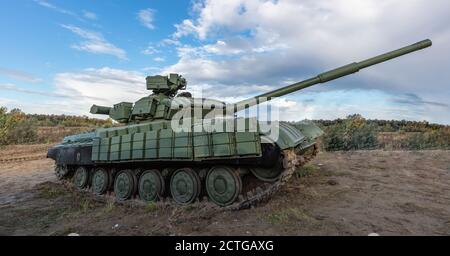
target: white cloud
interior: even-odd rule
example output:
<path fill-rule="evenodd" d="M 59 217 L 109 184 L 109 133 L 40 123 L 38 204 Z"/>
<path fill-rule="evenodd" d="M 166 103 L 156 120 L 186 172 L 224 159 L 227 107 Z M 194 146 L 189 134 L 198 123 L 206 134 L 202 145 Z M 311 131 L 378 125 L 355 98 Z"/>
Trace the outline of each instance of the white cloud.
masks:
<path fill-rule="evenodd" d="M 72 16 L 79 19 L 79 16 L 75 13 L 69 10 L 64 9 L 54 5 L 46 1 L 42 0 L 35 0 L 33 1 L 42 6 L 46 8 L 51 9 L 62 14 L 66 14 L 67 15 Z"/>
<path fill-rule="evenodd" d="M 98 18 L 96 14 L 92 12 L 87 11 L 83 11 L 83 16 L 88 19 L 93 20 L 97 20 Z"/>
<path fill-rule="evenodd" d="M 149 9 L 144 9 L 139 11 L 138 14 L 138 19 L 141 23 L 142 25 L 151 30 L 152 30 L 156 27 L 153 24 L 154 20 L 154 16 L 156 11 L 154 9 L 148 8 Z"/>
<path fill-rule="evenodd" d="M 180 24 L 175 24 L 175 25 L 177 31 L 173 34 L 174 38 L 178 38 L 192 34 L 196 34 L 199 35 L 200 38 L 204 38 L 206 37 L 205 33 L 201 31 L 194 25 L 192 20 L 182 20 L 184 21 Z"/>
<path fill-rule="evenodd" d="M 72 95 L 70 95 L 63 94 L 50 92 L 46 91 L 38 90 L 32 90 L 20 87 L 14 84 L 9 83 L 7 84 L 0 84 L 0 90 L 5 90 L 18 92 L 28 94 L 44 96 L 49 97 L 65 98 L 72 97 Z M 73 96 L 77 96 L 75 95 L 73 95 Z"/>
<path fill-rule="evenodd" d="M 142 54 L 147 55 L 151 55 L 155 53 L 157 53 L 160 51 L 158 50 L 154 47 L 155 46 L 149 45 L 146 49 L 142 51 Z"/>
<path fill-rule="evenodd" d="M 40 101 L 37 103 L 20 100 L 4 98 L 0 98 L 0 103 L 10 108 L 18 107 L 28 113 L 46 113 L 63 114 L 86 115 L 93 116 L 89 114 L 90 107 L 94 104 L 110 106 L 123 101 L 134 102 L 141 98 L 150 94 L 151 92 L 146 90 L 145 79 L 146 74 L 139 72 L 104 67 L 97 69 L 91 68 L 75 72 L 57 73 L 54 78 L 53 90 L 49 92 L 30 90 L 18 87 L 13 84 L 0 84 L 0 90 L 7 90 L 30 94 L 40 95 L 49 97 L 49 99 Z M 95 115 L 98 119 L 103 116 Z"/>
<path fill-rule="evenodd" d="M 151 93 L 146 90 L 145 81 L 145 75 L 139 72 L 116 69 L 106 67 L 98 69 L 87 69 L 80 72 L 76 72 L 60 73 L 55 76 L 54 80 L 54 84 L 57 93 L 68 95 L 74 94 L 80 96 L 71 98 L 70 103 L 74 105 L 78 112 L 86 114 L 92 104 L 97 104 L 111 106 L 114 104 L 124 101 L 134 102 L 140 98 Z M 95 102 L 92 98 L 96 98 Z"/>
<path fill-rule="evenodd" d="M 49 9 L 62 14 L 70 16 L 84 22 L 86 22 L 86 18 L 87 20 L 91 20 L 93 21 L 98 19 L 97 15 L 94 13 L 89 11 L 83 10 L 82 13 L 78 14 L 76 12 L 66 9 L 62 8 L 44 0 L 32 0 L 36 3 L 41 6 Z M 94 26 L 99 26 L 95 24 L 94 24 Z"/>
<path fill-rule="evenodd" d="M 62 27 L 67 29 L 86 40 L 76 44 L 72 45 L 72 48 L 82 51 L 99 54 L 103 54 L 112 55 L 118 58 L 123 60 L 127 60 L 126 51 L 120 48 L 119 48 L 106 40 L 101 33 L 96 32 L 87 30 L 71 25 L 61 25 Z"/>
<path fill-rule="evenodd" d="M 231 55 L 235 54 L 239 54 L 243 52 L 245 48 L 241 46 L 242 47 L 234 47 L 225 41 L 219 40 L 214 44 L 210 44 L 203 46 L 203 48 L 206 52 L 219 55 L 224 55 L 231 54 Z"/>
<path fill-rule="evenodd" d="M 32 83 L 38 83 L 42 81 L 42 79 L 35 77 L 35 76 L 24 71 L 12 69 L 8 68 L 0 67 L 0 75 L 2 75 L 13 79 L 27 82 Z"/>
<path fill-rule="evenodd" d="M 32 0 L 36 3 L 41 6 L 62 14 L 70 16 L 80 21 L 85 22 L 86 22 L 86 19 L 91 20 L 97 20 L 97 17 L 95 13 L 86 11 L 83 11 L 83 13 L 79 14 L 78 13 L 55 5 L 45 0 Z"/>
<path fill-rule="evenodd" d="M 231 0 L 227 1 L 212 1 L 205 1 L 203 8 L 199 9 L 198 18 L 188 22 L 184 21 L 177 26 L 188 25 L 190 32 L 200 38 L 212 40 L 217 37 L 217 44 L 204 46 L 210 53 L 224 54 L 230 51 L 230 45 L 236 45 L 231 52 L 243 53 L 242 57 L 265 58 L 254 54 L 260 52 L 275 51 L 271 58 L 282 59 L 295 68 L 308 66 L 318 68 L 344 64 L 357 58 L 361 58 L 423 39 L 427 36 L 443 34 L 449 28 L 445 25 L 448 18 L 450 3 L 442 0 L 434 1 L 432 5 L 428 1 L 420 0 L 413 0 L 406 6 L 400 2 L 391 0 L 379 1 L 372 0 L 363 2 L 342 0 L 305 1 L 301 2 L 291 0 L 269 1 L 258 1 L 254 0 L 244 1 Z M 181 30 L 176 31 L 174 35 L 189 35 Z M 235 36 L 246 32 L 247 36 L 240 36 L 238 45 Z M 441 41 L 448 41 L 448 34 Z M 274 66 L 271 61 L 267 65 Z"/>
<path fill-rule="evenodd" d="M 213 84 L 216 90 L 222 91 L 225 87 L 238 88 L 256 84 L 260 85 L 281 86 L 285 80 L 293 82 L 308 78 L 319 73 L 354 61 L 358 61 L 430 37 L 434 42 L 434 47 L 363 71 L 356 75 L 325 85 L 305 90 L 320 93 L 330 92 L 332 88 L 369 90 L 378 89 L 390 95 L 400 95 L 406 93 L 418 95 L 430 102 L 445 103 L 450 96 L 446 81 L 450 80 L 450 73 L 446 70 L 450 65 L 450 50 L 446 46 L 450 44 L 450 2 L 443 0 L 430 1 L 420 0 L 410 0 L 407 5 L 403 1 L 389 0 L 307 0 L 303 1 L 289 0 L 268 1 L 250 0 L 232 0 L 227 1 L 209 0 L 194 2 L 193 18 L 185 20 L 175 26 L 176 30 L 170 40 L 182 41 L 184 37 L 194 37 L 200 40 L 189 40 L 194 45 L 176 44 L 180 61 L 172 65 L 164 68 L 164 72 L 178 72 L 184 74 L 191 84 Z M 450 116 L 447 109 L 436 107 L 436 110 L 450 122 Z M 241 90 L 236 90 L 232 93 L 241 95 Z M 432 113 L 428 113 L 430 119 L 434 118 Z M 417 112 L 416 117 L 423 116 Z"/>
<path fill-rule="evenodd" d="M 161 68 L 159 67 L 143 67 L 145 68 L 141 68 L 140 70 L 146 72 L 151 72 L 155 74 L 160 74 L 161 72 L 160 73 Z"/>
<path fill-rule="evenodd" d="M 4 107 L 8 107 L 6 108 L 10 109 L 15 107 L 12 107 L 10 106 L 17 103 L 17 101 L 12 99 L 6 98 L 4 98 L 0 97 L 0 106 Z"/>
<path fill-rule="evenodd" d="M 160 46 L 165 46 L 170 45 L 181 46 L 181 45 L 180 41 L 173 39 L 169 38 L 167 38 L 163 40 L 162 41 L 160 44 Z"/>
<path fill-rule="evenodd" d="M 160 57 L 157 57 L 153 58 L 154 61 L 159 62 L 163 62 L 166 60 L 164 58 Z"/>

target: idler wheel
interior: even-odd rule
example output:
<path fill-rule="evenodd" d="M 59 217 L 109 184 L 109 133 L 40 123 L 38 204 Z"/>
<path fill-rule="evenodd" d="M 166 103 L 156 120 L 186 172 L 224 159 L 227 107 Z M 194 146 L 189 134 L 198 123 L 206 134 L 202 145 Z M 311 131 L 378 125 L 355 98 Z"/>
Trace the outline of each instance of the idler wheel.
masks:
<path fill-rule="evenodd" d="M 118 200 L 123 201 L 129 199 L 135 192 L 135 188 L 136 184 L 134 174 L 130 171 L 132 170 L 124 170 L 119 172 L 116 176 L 114 184 L 114 191 L 115 195 Z"/>
<path fill-rule="evenodd" d="M 283 168 L 283 159 L 280 157 L 279 159 L 273 167 L 269 168 L 257 167 L 257 166 L 249 168 L 252 174 L 257 178 L 262 181 L 267 182 L 274 182 L 278 180 L 281 175 Z"/>
<path fill-rule="evenodd" d="M 84 167 L 79 167 L 75 172 L 73 179 L 74 185 L 79 189 L 83 189 L 87 187 L 89 178 L 89 174 L 86 168 Z"/>
<path fill-rule="evenodd" d="M 250 170 L 254 176 L 258 178 L 259 180 L 267 182 L 274 182 L 278 180 L 281 174 L 280 170 L 269 168 L 251 167 Z"/>
<path fill-rule="evenodd" d="M 192 203 L 197 199 L 200 194 L 201 190 L 201 184 L 199 176 L 196 172 L 189 168 L 183 168 L 175 171 L 172 176 L 170 182 L 170 188 L 171 194 L 173 198 L 177 203 L 182 205 Z"/>
<path fill-rule="evenodd" d="M 55 174 L 58 180 L 62 180 L 67 177 L 67 176 L 69 172 L 69 168 L 68 170 L 67 166 L 61 166 L 59 165 L 55 167 Z"/>
<path fill-rule="evenodd" d="M 232 204 L 238 197 L 242 190 L 242 182 L 240 177 L 238 173 L 231 168 L 226 166 L 217 166 L 211 168 L 208 173 L 206 179 L 206 188 L 209 198 L 215 203 L 220 206 L 226 206 Z"/>
<path fill-rule="evenodd" d="M 94 171 L 92 178 L 92 188 L 94 193 L 98 195 L 100 195 L 104 194 L 108 190 L 109 184 L 109 175 L 107 171 L 104 169 L 100 168 Z"/>
<path fill-rule="evenodd" d="M 163 195 L 165 189 L 164 180 L 162 176 L 158 170 L 147 170 L 140 175 L 138 188 L 139 196 L 143 201 L 150 202 L 156 201 L 159 197 Z"/>

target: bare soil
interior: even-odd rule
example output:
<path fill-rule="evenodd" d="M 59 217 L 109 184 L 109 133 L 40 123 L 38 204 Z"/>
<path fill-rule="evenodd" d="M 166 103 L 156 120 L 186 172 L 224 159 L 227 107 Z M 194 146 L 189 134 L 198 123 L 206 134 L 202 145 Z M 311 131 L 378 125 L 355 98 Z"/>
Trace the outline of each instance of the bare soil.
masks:
<path fill-rule="evenodd" d="M 83 235 L 367 235 L 374 232 L 383 235 L 450 235 L 450 151 L 368 151 L 321 153 L 309 164 L 300 170 L 287 186 L 268 202 L 252 209 L 237 211 L 224 211 L 205 203 L 181 207 L 165 202 L 146 205 L 133 200 L 125 204 L 114 202 L 111 197 L 97 197 L 85 192 L 80 192 L 54 179 L 52 161 L 44 158 L 48 145 L 17 146 L 0 149 L 0 194 L 0 235 L 65 235 L 73 232 Z M 17 156 L 24 156 L 21 161 Z"/>

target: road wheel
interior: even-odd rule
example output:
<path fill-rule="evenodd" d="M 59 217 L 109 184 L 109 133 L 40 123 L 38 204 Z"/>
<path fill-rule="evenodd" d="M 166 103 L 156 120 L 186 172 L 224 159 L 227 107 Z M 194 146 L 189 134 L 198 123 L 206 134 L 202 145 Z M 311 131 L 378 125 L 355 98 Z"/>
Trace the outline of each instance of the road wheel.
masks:
<path fill-rule="evenodd" d="M 138 189 L 140 199 L 147 202 L 151 202 L 155 201 L 163 195 L 165 187 L 164 181 L 162 176 L 158 170 L 147 170 L 140 175 Z"/>
<path fill-rule="evenodd" d="M 215 203 L 220 206 L 226 206 L 232 204 L 238 197 L 242 190 L 242 181 L 239 174 L 231 167 L 223 166 L 215 166 L 210 169 L 207 175 L 206 180 L 206 188 L 209 198 Z"/>
<path fill-rule="evenodd" d="M 196 172 L 189 168 L 183 168 L 175 171 L 172 176 L 170 182 L 170 189 L 173 199 L 179 204 L 188 204 L 193 202 L 197 199 L 200 194 L 201 190 L 201 182 L 199 177 Z"/>
<path fill-rule="evenodd" d="M 92 188 L 94 193 L 100 195 L 104 194 L 108 190 L 109 184 L 109 175 L 107 171 L 104 169 L 100 168 L 94 171 L 92 178 Z"/>
<path fill-rule="evenodd" d="M 89 174 L 86 168 L 84 167 L 78 167 L 74 174 L 73 181 L 74 185 L 79 189 L 83 189 L 87 187 L 88 185 L 89 178 Z"/>
<path fill-rule="evenodd" d="M 131 170 L 124 170 L 119 172 L 118 173 L 115 178 L 114 187 L 114 191 L 115 195 L 118 200 L 123 201 L 128 199 L 135 193 L 136 189 L 135 190 L 136 184 L 134 175 Z"/>

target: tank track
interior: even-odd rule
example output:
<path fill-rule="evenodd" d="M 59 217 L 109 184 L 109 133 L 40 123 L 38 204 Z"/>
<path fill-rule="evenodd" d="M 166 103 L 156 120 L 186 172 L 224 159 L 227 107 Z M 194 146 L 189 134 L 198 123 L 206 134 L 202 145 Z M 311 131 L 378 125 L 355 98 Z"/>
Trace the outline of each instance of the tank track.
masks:
<path fill-rule="evenodd" d="M 207 196 L 203 197 L 203 200 L 197 199 L 199 203 L 204 204 L 209 208 L 213 207 L 218 209 L 228 211 L 226 210 L 235 211 L 255 207 L 259 204 L 267 201 L 281 189 L 292 177 L 297 169 L 300 168 L 310 161 L 318 154 L 318 147 L 317 143 L 312 146 L 302 153 L 297 153 L 295 149 L 287 149 L 282 152 L 282 162 L 283 168 L 278 180 L 274 182 L 265 182 L 258 180 L 255 176 L 254 178 L 259 184 L 256 188 L 250 189 L 247 191 L 242 191 L 237 200 L 230 205 L 222 207 L 214 204 L 207 199 Z M 116 199 L 110 191 L 104 195 L 96 195 L 88 188 L 81 191 L 82 192 L 92 194 L 97 201 L 113 201 L 116 203 L 128 205 L 144 205 L 143 201 L 131 198 L 131 199 L 124 201 Z M 160 202 L 166 205 L 169 204 L 177 204 L 168 196 L 160 198 Z M 62 181 L 64 185 L 68 185 L 72 189 L 74 189 L 74 185 L 71 181 L 71 179 L 63 179 Z"/>
<path fill-rule="evenodd" d="M 0 163 L 18 162 L 30 161 L 42 159 L 44 159 L 47 157 L 44 155 L 37 155 L 33 156 L 26 156 L 22 157 L 6 158 L 0 158 Z"/>
<path fill-rule="evenodd" d="M 283 170 L 280 177 L 276 182 L 272 183 L 264 183 L 263 185 L 251 190 L 246 193 L 246 198 L 241 198 L 236 202 L 229 206 L 223 207 L 226 210 L 239 210 L 246 209 L 257 206 L 260 203 L 267 201 L 287 183 L 291 178 L 297 169 L 302 167 L 316 156 L 318 152 L 318 147 L 316 143 L 311 147 L 310 154 L 296 154 L 294 149 L 287 149 L 282 152 L 283 158 Z"/>

